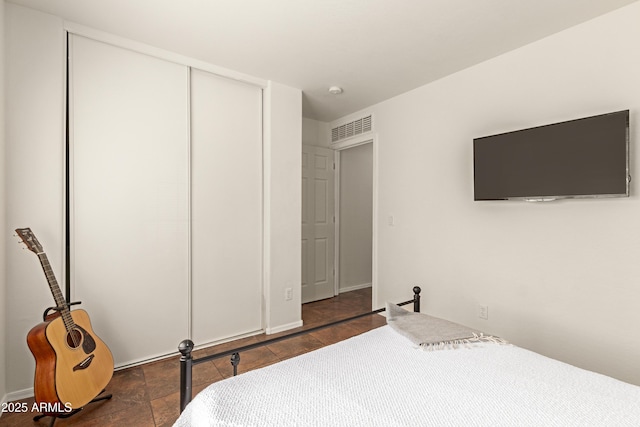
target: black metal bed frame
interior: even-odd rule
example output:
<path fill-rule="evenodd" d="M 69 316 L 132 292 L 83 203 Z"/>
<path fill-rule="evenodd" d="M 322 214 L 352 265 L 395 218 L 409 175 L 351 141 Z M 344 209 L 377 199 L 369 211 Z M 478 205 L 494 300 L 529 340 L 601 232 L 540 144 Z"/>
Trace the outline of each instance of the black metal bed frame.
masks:
<path fill-rule="evenodd" d="M 283 336 L 273 338 L 256 343 L 221 352 L 195 359 L 191 356 L 194 348 L 194 342 L 188 339 L 182 341 L 179 345 L 178 349 L 181 354 L 180 361 L 180 412 L 183 411 L 192 398 L 192 367 L 195 365 L 230 355 L 233 368 L 233 376 L 237 375 L 237 368 L 240 362 L 240 352 L 246 351 L 285 340 L 344 323 L 371 315 L 383 312 L 385 308 L 380 309 L 310 328 Z M 420 296 L 421 288 L 416 285 L 413 289 L 414 295 L 413 299 L 397 304 L 401 306 L 413 303 L 414 312 L 420 312 Z"/>

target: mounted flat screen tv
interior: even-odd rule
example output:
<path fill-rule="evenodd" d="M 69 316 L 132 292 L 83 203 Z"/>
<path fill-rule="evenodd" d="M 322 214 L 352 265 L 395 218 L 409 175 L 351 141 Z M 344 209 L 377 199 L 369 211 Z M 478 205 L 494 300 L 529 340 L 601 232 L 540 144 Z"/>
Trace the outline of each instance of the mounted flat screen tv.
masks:
<path fill-rule="evenodd" d="M 544 201 L 567 198 L 612 197 L 629 197 L 629 110 L 616 112 L 474 139 L 474 200 L 513 200 Z"/>

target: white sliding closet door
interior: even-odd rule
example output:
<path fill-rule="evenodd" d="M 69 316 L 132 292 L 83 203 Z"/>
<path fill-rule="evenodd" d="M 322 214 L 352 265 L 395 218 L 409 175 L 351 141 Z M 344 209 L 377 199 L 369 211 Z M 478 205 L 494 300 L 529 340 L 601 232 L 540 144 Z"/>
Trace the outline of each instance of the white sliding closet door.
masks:
<path fill-rule="evenodd" d="M 192 292 L 192 336 L 195 343 L 202 344 L 262 329 L 262 92 L 259 87 L 219 77 L 199 70 L 191 70 L 191 144 Z"/>
<path fill-rule="evenodd" d="M 70 88 L 72 155 L 72 225 L 72 272 L 74 299 L 81 301 L 91 317 L 94 330 L 112 350 L 117 367 L 175 352 L 180 341 L 188 336 L 189 273 L 188 194 L 189 177 L 188 68 L 172 63 L 74 35 L 72 39 Z"/>

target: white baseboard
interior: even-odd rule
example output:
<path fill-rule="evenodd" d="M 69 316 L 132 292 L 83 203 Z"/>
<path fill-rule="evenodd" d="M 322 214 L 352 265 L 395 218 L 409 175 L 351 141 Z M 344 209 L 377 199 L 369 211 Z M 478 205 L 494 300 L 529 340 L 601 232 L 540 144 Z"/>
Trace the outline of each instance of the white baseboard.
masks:
<path fill-rule="evenodd" d="M 362 284 L 349 286 L 347 287 L 342 287 L 339 289 L 339 293 L 343 293 L 357 290 L 371 287 L 373 283 L 364 283 Z"/>
<path fill-rule="evenodd" d="M 2 399 L 2 403 L 12 402 L 23 399 L 33 397 L 34 395 L 34 390 L 33 387 L 21 390 L 7 393 Z"/>
<path fill-rule="evenodd" d="M 303 326 L 303 322 L 304 321 L 300 320 L 299 321 L 290 323 L 288 324 L 278 326 L 271 328 L 266 328 L 265 332 L 266 332 L 267 335 L 281 332 L 299 327 Z"/>

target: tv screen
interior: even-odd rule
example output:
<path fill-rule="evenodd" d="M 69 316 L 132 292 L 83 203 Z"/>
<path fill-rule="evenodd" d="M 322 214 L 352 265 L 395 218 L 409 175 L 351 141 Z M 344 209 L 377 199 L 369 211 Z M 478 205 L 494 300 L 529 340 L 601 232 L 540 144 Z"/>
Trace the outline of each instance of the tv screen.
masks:
<path fill-rule="evenodd" d="M 611 113 L 474 139 L 474 200 L 552 200 L 560 198 L 606 197 L 624 197 L 629 195 L 628 149 L 629 143 L 629 110 Z"/>

